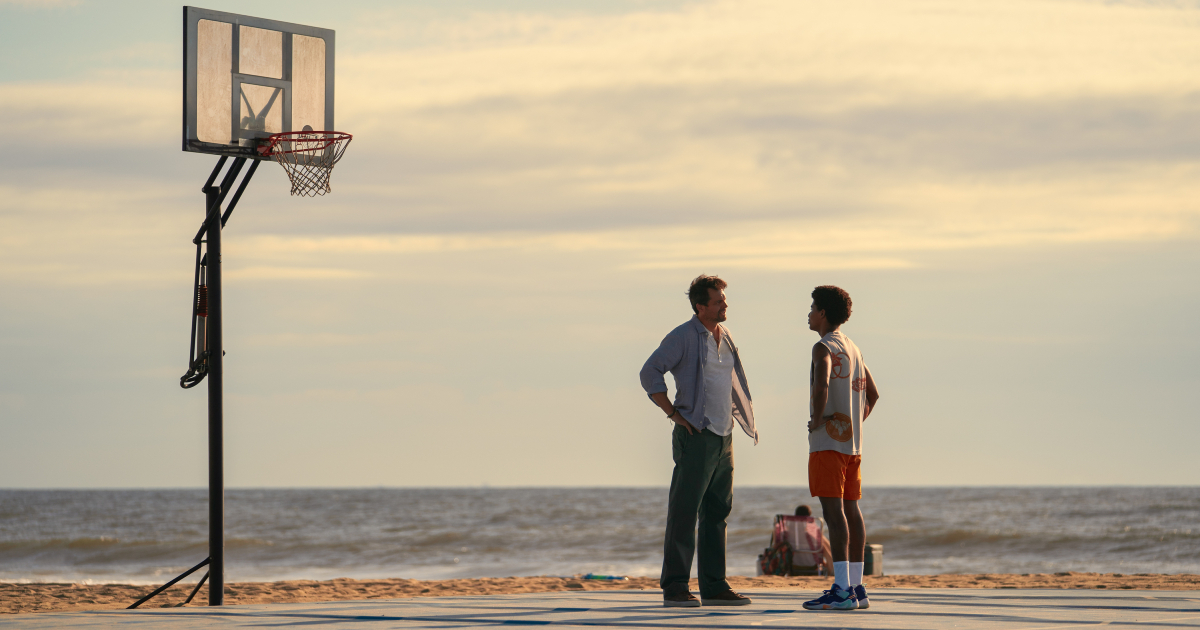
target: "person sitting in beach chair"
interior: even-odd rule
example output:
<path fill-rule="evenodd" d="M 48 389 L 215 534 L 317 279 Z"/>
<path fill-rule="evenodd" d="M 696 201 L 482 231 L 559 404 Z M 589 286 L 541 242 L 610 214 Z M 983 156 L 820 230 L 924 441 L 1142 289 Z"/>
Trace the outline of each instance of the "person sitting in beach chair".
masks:
<path fill-rule="evenodd" d="M 815 560 L 812 572 L 799 573 L 795 572 L 798 568 L 807 570 L 810 565 L 800 563 L 797 558 L 793 558 L 793 575 L 828 575 L 832 573 L 832 554 L 829 539 L 825 531 L 825 522 L 818 517 L 813 517 L 809 506 L 802 504 L 795 509 L 794 517 L 801 517 L 804 521 L 806 531 L 813 527 L 814 522 L 816 532 L 812 536 L 812 541 L 820 540 L 819 550 L 811 547 L 803 551 L 809 555 L 799 560 Z"/>
<path fill-rule="evenodd" d="M 795 515 L 776 515 L 774 524 L 771 545 L 760 558 L 760 573 L 768 575 L 828 575 L 832 568 L 832 558 L 828 540 L 823 531 L 823 522 L 811 515 L 811 510 L 804 504 L 796 509 Z"/>

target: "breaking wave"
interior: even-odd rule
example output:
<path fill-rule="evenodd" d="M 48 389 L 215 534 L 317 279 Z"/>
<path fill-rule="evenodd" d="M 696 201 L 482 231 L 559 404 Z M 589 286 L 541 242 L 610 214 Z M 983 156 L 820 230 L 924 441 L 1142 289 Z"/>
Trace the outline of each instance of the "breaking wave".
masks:
<path fill-rule="evenodd" d="M 226 548 L 228 580 L 254 580 L 395 577 L 421 578 L 571 575 L 585 572 L 658 575 L 667 495 L 666 488 L 476 488 L 472 489 L 400 489 L 228 490 L 226 494 Z M 885 573 L 1106 571 L 1127 573 L 1200 572 L 1200 488 L 869 488 L 861 504 L 868 523 L 868 541 L 883 544 Z M 207 553 L 207 493 L 201 490 L 93 491 L 4 491 L 0 491 L 0 581 L 162 582 L 203 559 Z M 819 504 L 802 488 L 737 488 L 728 530 L 728 565 L 732 574 L 753 574 L 753 561 L 767 543 L 773 514 L 790 513 L 798 503 L 807 503 L 819 514 Z"/>

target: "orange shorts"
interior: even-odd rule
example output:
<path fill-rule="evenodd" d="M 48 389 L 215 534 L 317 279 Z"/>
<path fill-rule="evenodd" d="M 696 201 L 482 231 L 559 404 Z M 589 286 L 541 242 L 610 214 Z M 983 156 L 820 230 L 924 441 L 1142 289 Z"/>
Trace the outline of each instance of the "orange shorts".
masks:
<path fill-rule="evenodd" d="M 810 492 L 812 497 L 829 497 L 856 501 L 861 499 L 861 456 L 853 456 L 830 450 L 810 453 L 808 472 Z"/>

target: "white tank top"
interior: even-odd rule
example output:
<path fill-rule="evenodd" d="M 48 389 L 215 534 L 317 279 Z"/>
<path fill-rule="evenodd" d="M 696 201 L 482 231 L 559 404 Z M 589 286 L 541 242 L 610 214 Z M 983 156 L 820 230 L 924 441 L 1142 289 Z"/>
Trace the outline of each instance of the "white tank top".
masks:
<path fill-rule="evenodd" d="M 861 455 L 861 428 L 864 410 L 866 406 L 866 368 L 857 346 L 838 329 L 821 338 L 820 342 L 828 349 L 832 363 L 829 387 L 829 396 L 822 417 L 834 416 L 825 425 L 809 434 L 810 452 L 831 450 L 850 455 Z M 810 361 L 810 391 L 814 379 L 813 366 Z M 810 392 L 810 418 L 813 412 Z"/>

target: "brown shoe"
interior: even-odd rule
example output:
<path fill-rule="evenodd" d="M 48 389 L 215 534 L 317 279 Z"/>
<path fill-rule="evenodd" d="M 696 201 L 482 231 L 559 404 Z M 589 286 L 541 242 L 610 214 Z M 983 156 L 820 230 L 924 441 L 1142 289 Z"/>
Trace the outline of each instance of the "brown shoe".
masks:
<path fill-rule="evenodd" d="M 748 605 L 752 603 L 750 598 L 741 595 L 731 590 L 728 590 L 715 596 L 711 597 L 704 597 L 702 601 L 704 606 L 739 606 Z"/>
<path fill-rule="evenodd" d="M 664 595 L 664 607 L 700 607 L 702 602 L 688 591 L 684 591 L 673 595 Z"/>

